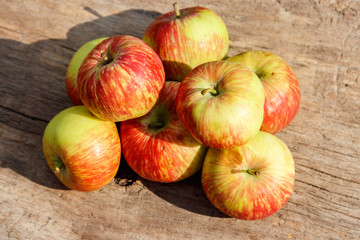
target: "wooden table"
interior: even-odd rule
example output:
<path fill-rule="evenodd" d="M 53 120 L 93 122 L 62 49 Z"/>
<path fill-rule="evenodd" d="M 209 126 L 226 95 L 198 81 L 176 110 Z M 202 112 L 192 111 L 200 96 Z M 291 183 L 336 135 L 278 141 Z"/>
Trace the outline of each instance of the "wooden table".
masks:
<path fill-rule="evenodd" d="M 172 184 L 159 184 L 140 179 L 123 161 L 116 177 L 111 183 L 99 191 L 84 193 L 66 189 L 49 169 L 42 152 L 42 134 L 47 123 L 58 112 L 72 105 L 66 93 L 64 82 L 67 66 L 74 52 L 85 42 L 98 37 L 122 34 L 132 35 L 140 38 L 151 21 L 161 14 L 172 10 L 172 1 L 136 1 L 130 0 L 72 1 L 39 0 L 35 1 L 0 0 L 0 223 L 0 239 L 360 239 L 360 36 L 360 1 L 263 1 L 179 1 L 180 8 L 201 5 L 209 8 L 220 14 L 227 26 L 231 38 L 229 56 L 251 49 L 267 50 L 282 56 L 292 67 L 298 78 L 302 94 L 301 106 L 295 119 L 286 129 L 276 135 L 288 145 L 294 157 L 296 169 L 295 189 L 291 197 L 281 210 L 266 219 L 255 221 L 243 221 L 227 217 L 212 206 L 202 191 L 199 174 L 181 182 Z"/>

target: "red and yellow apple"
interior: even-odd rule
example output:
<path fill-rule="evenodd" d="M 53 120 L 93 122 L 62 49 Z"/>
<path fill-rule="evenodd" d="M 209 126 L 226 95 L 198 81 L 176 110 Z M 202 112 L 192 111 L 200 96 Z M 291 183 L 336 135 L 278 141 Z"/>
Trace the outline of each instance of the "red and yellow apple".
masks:
<path fill-rule="evenodd" d="M 260 129 L 263 119 L 265 95 L 264 90 L 257 75 L 252 71 L 238 63 L 227 61 L 218 61 L 203 64 L 193 69 L 184 79 L 181 84 L 177 94 L 176 107 L 177 114 L 187 130 L 191 133 L 193 137 L 206 146 L 214 148 L 229 148 L 243 144 L 255 136 Z"/>
<path fill-rule="evenodd" d="M 258 75 L 265 90 L 264 119 L 261 128 L 262 131 L 268 132 L 274 134 L 285 128 L 294 118 L 299 108 L 300 102 L 300 88 L 295 74 L 285 60 L 278 56 L 272 53 L 263 51 L 248 51 L 232 57 L 226 60 L 229 61 L 234 61 L 243 64 L 248 67 Z"/>
<path fill-rule="evenodd" d="M 98 44 L 102 41 L 106 39 L 106 37 L 104 38 L 100 38 L 94 39 L 86 43 L 79 48 L 74 54 L 68 66 L 65 79 L 65 84 L 67 92 L 71 100 L 74 105 L 82 105 L 82 102 L 80 98 L 79 91 L 77 85 L 77 79 L 79 68 L 82 62 L 89 52 Z"/>
<path fill-rule="evenodd" d="M 167 80 L 181 81 L 188 72 L 195 67 L 205 62 L 221 60 L 226 56 L 229 46 L 229 38 L 227 29 L 225 24 L 219 15 L 209 9 L 202 7 L 192 7 L 179 10 L 175 2 L 174 7 L 174 11 L 162 15 L 153 21 L 148 27 L 144 34 L 143 39 L 147 44 L 153 48 L 160 57 L 163 62 Z"/>
<path fill-rule="evenodd" d="M 93 191 L 102 188 L 112 180 L 117 172 L 120 162 L 121 150 L 120 139 L 117 128 L 114 122 L 101 120 L 90 113 L 85 106 L 73 106 L 58 113 L 47 125 L 43 135 L 43 150 L 47 163 L 50 168 L 64 185 L 71 189 L 82 191 Z"/>
<path fill-rule="evenodd" d="M 176 94 L 180 84 L 179 82 L 166 81 L 159 97 L 158 101 L 154 107 L 149 113 L 142 117 L 125 121 L 120 124 L 120 132 L 124 158 L 132 169 L 143 178 L 153 181 L 160 182 L 176 182 L 184 179 L 194 174 L 201 168 L 207 148 L 195 140 L 186 130 L 176 114 L 175 107 Z"/>
<path fill-rule="evenodd" d="M 107 38 L 97 45 L 87 56 L 83 61 L 79 69 L 77 82 L 79 89 L 80 97 L 83 103 L 93 114 L 101 119 L 117 122 L 139 117 L 148 113 L 155 104 L 165 80 L 165 72 L 161 61 L 157 54 L 142 40 L 135 37 L 124 35 L 120 35 Z"/>
<path fill-rule="evenodd" d="M 271 215 L 280 209 L 289 198 L 293 192 L 295 174 L 294 163 L 292 155 L 288 148 L 280 139 L 273 135 L 265 132 L 260 131 L 254 138 L 245 144 L 231 149 L 209 149 L 206 155 L 202 171 L 202 186 L 208 198 L 214 206 L 226 214 L 239 219 L 250 220 L 262 219 Z"/>

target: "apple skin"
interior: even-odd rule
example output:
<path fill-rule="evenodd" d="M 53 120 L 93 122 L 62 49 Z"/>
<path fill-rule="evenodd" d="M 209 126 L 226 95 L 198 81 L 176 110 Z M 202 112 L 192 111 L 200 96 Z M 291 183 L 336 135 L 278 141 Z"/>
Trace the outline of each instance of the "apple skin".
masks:
<path fill-rule="evenodd" d="M 221 60 L 226 56 L 229 46 L 229 38 L 226 26 L 221 17 L 209 9 L 197 6 L 180 10 L 180 17 L 176 16 L 175 11 L 169 12 L 160 16 L 149 25 L 142 39 L 157 52 L 163 62 L 167 80 L 181 81 L 190 70 L 199 65 L 206 62 Z"/>
<path fill-rule="evenodd" d="M 148 180 L 166 183 L 179 181 L 189 177 L 201 169 L 207 148 L 195 140 L 186 130 L 177 116 L 175 109 L 176 94 L 180 84 L 180 82 L 166 81 L 160 94 L 158 102 L 150 112 L 142 117 L 125 121 L 121 123 L 120 130 L 124 158 L 132 169 L 139 175 Z"/>
<path fill-rule="evenodd" d="M 217 149 L 209 149 L 206 155 L 202 171 L 202 185 L 205 193 L 213 205 L 227 215 L 236 218 L 246 220 L 255 220 L 264 218 L 270 216 L 281 208 L 293 193 L 295 174 L 295 170 L 293 158 L 288 148 L 280 139 L 273 135 L 265 132 L 260 131 L 255 137 L 244 145 L 228 149 L 221 150 Z"/>
<path fill-rule="evenodd" d="M 77 85 L 77 81 L 78 71 L 81 64 L 84 59 L 91 50 L 99 43 L 107 38 L 108 37 L 103 37 L 105 38 L 100 38 L 94 39 L 86 43 L 79 48 L 74 54 L 68 66 L 65 79 L 65 84 L 68 95 L 74 105 L 83 105 L 81 100 L 80 98 L 79 91 Z"/>
<path fill-rule="evenodd" d="M 135 37 L 124 35 L 120 35 L 107 38 L 97 45 L 87 56 L 83 61 L 79 69 L 77 82 L 82 102 L 93 114 L 101 119 L 117 122 L 139 117 L 145 115 L 155 104 L 165 80 L 165 72 L 161 60 L 154 51 L 142 40 Z"/>
<path fill-rule="evenodd" d="M 263 51 L 248 51 L 241 54 L 229 58 L 227 61 L 234 61 L 245 65 L 254 71 L 259 77 L 265 90 L 264 119 L 260 130 L 263 131 L 274 134 L 281 131 L 283 129 L 293 120 L 298 111 L 301 97 L 299 84 L 294 73 L 288 64 L 280 57 L 272 53 Z"/>
<path fill-rule="evenodd" d="M 121 148 L 120 139 L 117 128 L 114 122 L 101 120 L 93 115 L 83 106 L 74 106 L 66 109 L 58 113 L 48 124 L 45 129 L 43 136 L 43 150 L 47 163 L 50 168 L 61 182 L 70 189 L 87 192 L 96 190 L 101 188 L 108 184 L 115 176 L 119 168 L 121 153 Z"/>
<path fill-rule="evenodd" d="M 260 129 L 263 119 L 265 95 L 264 90 L 257 75 L 253 72 L 240 64 L 229 61 L 218 61 L 203 64 L 193 69 L 183 80 L 178 91 L 176 102 L 176 110 L 179 117 L 185 127 L 192 135 L 196 139 L 204 145 L 214 148 L 229 148 L 243 144 L 255 136 Z"/>

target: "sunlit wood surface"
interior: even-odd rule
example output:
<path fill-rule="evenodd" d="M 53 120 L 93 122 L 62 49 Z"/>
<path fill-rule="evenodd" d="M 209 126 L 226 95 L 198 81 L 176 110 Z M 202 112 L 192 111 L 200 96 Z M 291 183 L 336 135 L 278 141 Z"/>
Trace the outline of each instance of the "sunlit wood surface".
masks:
<path fill-rule="evenodd" d="M 122 34 L 131 35 L 141 38 L 148 25 L 159 15 L 172 10 L 172 1 L 117 1 L 113 0 L 89 1 L 82 0 L 72 1 L 41 0 L 33 1 L 0 0 L 0 239 L 212 239 L 360 239 L 360 34 L 360 1 L 269 1 L 265 0 L 243 1 L 178 1 L 181 8 L 199 5 L 210 8 L 219 14 L 227 25 L 231 40 L 228 57 L 252 48 L 270 51 L 282 56 L 291 66 L 298 78 L 302 93 L 301 106 L 295 119 L 286 129 L 276 135 L 288 145 L 294 157 L 296 170 L 295 188 L 290 200 L 275 214 L 260 221 L 242 221 L 227 217 L 210 204 L 202 190 L 199 174 L 181 182 L 172 184 L 159 184 L 144 180 L 131 171 L 123 159 L 117 177 L 108 185 L 99 191 L 84 193 L 66 189 L 49 169 L 42 152 L 42 134 L 47 123 L 58 112 L 72 105 L 65 90 L 65 75 L 68 63 L 76 50 L 84 43 L 94 38 Z"/>

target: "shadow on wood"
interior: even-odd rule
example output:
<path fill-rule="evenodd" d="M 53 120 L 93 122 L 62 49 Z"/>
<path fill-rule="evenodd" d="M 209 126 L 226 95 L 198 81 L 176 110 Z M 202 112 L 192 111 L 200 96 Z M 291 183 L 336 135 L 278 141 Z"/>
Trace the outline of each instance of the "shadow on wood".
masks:
<path fill-rule="evenodd" d="M 66 39 L 47 39 L 28 44 L 10 40 L 0 39 L 0 50 L 4 57 L 3 69 L 1 73 L 1 87 L 0 104 L 1 122 L 2 126 L 0 130 L 4 151 L 1 151 L 1 168 L 10 168 L 24 177 L 40 185 L 51 188 L 60 189 L 66 189 L 48 167 L 42 151 L 42 136 L 48 122 L 60 111 L 72 105 L 65 88 L 65 78 L 66 70 L 72 56 L 78 48 L 91 39 L 107 36 L 122 35 L 131 35 L 141 38 L 147 27 L 161 13 L 134 9 L 125 11 L 114 15 L 103 17 L 90 8 L 83 8 L 99 17 L 97 20 L 78 25 L 69 30 Z M 126 186 L 139 179 L 145 187 L 161 198 L 174 205 L 192 212 L 215 217 L 226 217 L 208 201 L 202 189 L 200 179 L 200 173 L 178 183 L 165 184 L 155 183 L 142 179 L 134 173 L 122 158 L 119 171 L 114 181 L 120 185 Z"/>
<path fill-rule="evenodd" d="M 222 218 L 228 218 L 228 216 L 224 214 L 213 206 L 206 196 L 201 185 L 201 171 L 188 178 L 178 182 L 172 183 L 160 183 L 147 180 L 141 177 L 130 168 L 123 156 L 122 157 L 119 170 L 115 178 L 115 183 L 126 187 L 131 185 L 138 181 L 140 181 L 143 186 L 156 195 L 166 201 L 178 207 L 189 211 L 195 213 L 207 216 Z"/>
<path fill-rule="evenodd" d="M 229 217 L 213 206 L 206 196 L 202 188 L 201 183 L 201 170 L 199 172 L 188 178 L 178 182 L 174 183 L 158 183 L 149 181 L 141 178 L 140 180 L 145 187 L 161 198 L 174 205 L 189 211 L 195 213 L 208 216 L 222 218 L 229 218 Z"/>
<path fill-rule="evenodd" d="M 95 38 L 107 36 L 122 35 L 132 35 L 141 39 L 146 27 L 161 13 L 136 9 L 132 9 L 108 16 L 101 16 L 89 7 L 83 9 L 95 15 L 98 19 L 78 25 L 69 30 L 66 39 L 47 39 L 28 44 L 6 39 L 0 39 L 1 64 L 0 81 L 0 106 L 1 122 L 0 135 L 2 144 L 1 149 L 0 163 L 2 168 L 9 168 L 30 180 L 46 187 L 60 189 L 66 189 L 48 168 L 42 150 L 42 135 L 48 122 L 60 111 L 72 105 L 65 88 L 65 76 L 68 64 L 75 51 L 85 43 Z"/>

